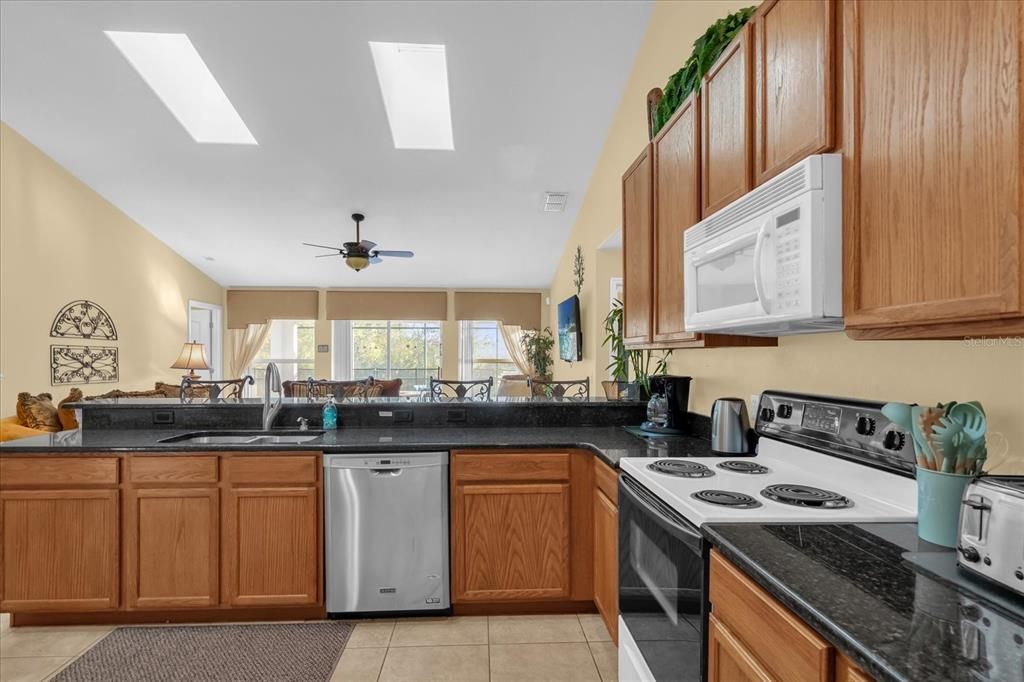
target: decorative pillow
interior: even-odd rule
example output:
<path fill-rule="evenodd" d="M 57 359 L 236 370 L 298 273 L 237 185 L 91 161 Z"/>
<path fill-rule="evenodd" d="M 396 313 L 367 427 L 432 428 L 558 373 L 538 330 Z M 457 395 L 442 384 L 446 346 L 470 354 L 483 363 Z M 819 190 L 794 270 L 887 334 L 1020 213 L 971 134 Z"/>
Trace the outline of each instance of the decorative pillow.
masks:
<path fill-rule="evenodd" d="M 85 400 L 94 400 L 124 398 L 161 398 L 166 397 L 163 391 L 158 390 L 140 391 L 124 391 L 119 389 L 115 389 L 103 394 L 85 397 Z"/>
<path fill-rule="evenodd" d="M 16 411 L 19 422 L 22 426 L 42 431 L 57 432 L 61 430 L 60 421 L 58 417 L 57 410 L 52 401 L 52 394 L 44 393 L 34 396 L 26 392 L 18 393 Z"/>
<path fill-rule="evenodd" d="M 82 391 L 78 388 L 71 388 L 69 395 L 58 404 L 57 409 L 58 417 L 62 430 L 78 429 L 79 425 L 75 410 L 71 408 L 64 407 L 66 403 L 72 403 L 81 401 L 83 397 Z"/>
<path fill-rule="evenodd" d="M 380 387 L 381 391 L 378 395 L 386 397 L 399 397 L 402 384 L 402 379 L 400 378 L 389 380 L 382 380 L 372 379 L 372 385 Z"/>

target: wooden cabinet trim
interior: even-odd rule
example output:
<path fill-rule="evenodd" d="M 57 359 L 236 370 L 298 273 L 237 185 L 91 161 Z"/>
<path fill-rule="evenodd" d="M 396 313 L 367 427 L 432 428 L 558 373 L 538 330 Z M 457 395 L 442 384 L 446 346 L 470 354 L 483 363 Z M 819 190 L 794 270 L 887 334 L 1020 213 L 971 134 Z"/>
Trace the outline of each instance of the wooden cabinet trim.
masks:
<path fill-rule="evenodd" d="M 216 483 L 218 479 L 218 456 L 188 455 L 175 456 L 163 455 L 133 455 L 128 457 L 128 480 L 131 484 L 192 485 L 199 483 Z"/>
<path fill-rule="evenodd" d="M 966 76 L 990 89 L 1006 88 L 1005 111 L 994 119 L 1006 129 L 999 130 L 971 112 L 956 111 L 956 124 L 936 123 L 955 132 L 957 137 L 921 137 L 912 126 L 888 126 L 883 135 L 894 136 L 904 145 L 892 158 L 918 160 L 917 166 L 896 169 L 894 178 L 938 191 L 937 202 L 921 198 L 915 202 L 938 212 L 946 197 L 941 188 L 953 186 L 970 193 L 971 185 L 949 177 L 953 172 L 972 183 L 986 171 L 991 185 L 1005 182 L 1003 189 L 992 187 L 991 196 L 955 197 L 964 206 L 1004 203 L 1005 217 L 980 225 L 957 215 L 943 216 L 945 223 L 962 222 L 958 232 L 947 225 L 919 225 L 916 231 L 895 216 L 864 215 L 865 209 L 899 205 L 912 220 L 917 214 L 900 186 L 882 185 L 901 199 L 865 195 L 864 182 L 886 183 L 865 144 L 865 88 L 871 83 L 873 96 L 881 101 L 875 108 L 899 105 L 877 89 L 879 73 L 865 73 L 865 57 L 875 55 L 886 34 L 865 27 L 865 13 L 906 9 L 899 2 L 871 3 L 848 0 L 842 10 L 842 144 L 844 151 L 844 317 L 853 338 L 947 338 L 951 336 L 999 334 L 997 321 L 1024 317 L 1024 86 L 1024 3 L 934 3 L 936 11 L 967 12 L 975 23 L 943 22 L 968 33 L 963 36 L 936 35 L 920 39 L 945 44 L 964 41 L 957 50 L 972 50 L 939 74 L 922 74 L 908 61 L 890 60 L 892 68 L 915 73 L 917 83 L 938 82 L 939 77 L 960 79 L 951 87 L 963 87 Z M 954 235 L 946 250 L 968 267 L 958 274 L 929 259 L 925 237 L 942 246 L 945 235 Z M 902 303 L 889 300 L 876 288 L 873 292 L 876 304 L 865 302 L 865 287 L 884 285 L 902 293 L 909 282 L 928 298 Z M 971 241 L 988 240 L 993 256 L 989 262 L 959 252 L 967 233 Z M 895 249 L 882 242 L 882 234 L 899 224 L 901 238 L 917 240 Z M 926 163 L 925 150 L 935 155 L 957 153 L 953 163 Z M 988 291 L 966 292 L 964 286 L 995 275 Z M 992 80 L 987 67 L 995 60 L 1008 77 Z M 877 132 L 873 149 L 894 155 Z M 944 148 L 956 143 L 969 144 L 970 155 Z M 986 154 L 990 165 L 978 168 L 979 148 Z M 1002 40 L 1006 51 L 1000 58 L 992 57 Z M 1012 12 L 1016 15 L 1002 18 L 982 12 Z M 876 16 L 874 21 L 891 25 L 900 21 Z M 913 275 L 897 280 L 895 275 L 908 268 Z M 931 107 L 949 97 L 929 97 Z M 990 139 L 980 141 L 969 136 L 987 133 Z M 985 71 L 968 73 L 972 62 Z M 874 261 L 867 264 L 861 254 L 868 253 Z M 915 112 L 915 121 L 930 112 Z M 1007 178 L 1006 168 L 1016 174 L 1016 178 Z M 988 167 L 1000 163 L 1006 170 Z"/>
<path fill-rule="evenodd" d="M 124 540 L 126 602 L 127 608 L 150 609 L 166 609 L 211 607 L 219 604 L 221 515 L 220 513 L 220 488 L 142 488 L 128 490 L 125 495 Z M 166 554 L 144 557 L 142 553 L 143 533 L 140 505 L 146 499 L 207 499 L 209 505 L 210 525 L 207 529 L 208 561 L 205 567 L 189 561 L 189 570 L 206 570 L 206 594 L 151 596 L 142 595 L 143 574 L 148 570 L 158 571 L 175 570 Z M 188 542 L 191 538 L 181 536 L 184 529 L 172 526 L 169 530 L 173 541 Z M 156 520 L 174 524 L 179 519 L 173 517 Z M 171 552 L 173 548 L 167 546 L 167 552 Z"/>
<path fill-rule="evenodd" d="M 456 481 L 551 481 L 570 480 L 570 454 L 563 452 L 558 453 L 538 453 L 481 454 L 459 453 L 453 457 L 453 473 Z"/>
<path fill-rule="evenodd" d="M 827 152 L 835 148 L 837 107 L 836 102 L 837 22 L 837 0 L 766 0 L 758 9 L 751 21 L 754 53 L 754 186 L 760 185 L 809 155 Z M 768 157 L 769 131 L 773 128 L 767 118 L 769 103 L 767 69 L 769 64 L 767 26 L 769 16 L 778 6 L 797 2 L 802 9 L 813 7 L 822 9 L 822 24 L 816 27 L 824 39 L 822 51 L 814 65 L 822 67 L 821 98 L 815 103 L 818 120 L 814 137 L 788 155 L 769 164 Z"/>
<path fill-rule="evenodd" d="M 703 78 L 701 90 L 701 178 L 702 216 L 707 217 L 742 196 L 752 188 L 753 165 L 752 77 L 750 26 L 748 22 L 736 35 Z M 711 93 L 716 77 L 735 57 L 743 60 L 742 68 L 743 80 L 740 89 L 743 95 L 740 129 L 742 152 L 740 182 L 734 189 L 720 196 L 712 196 L 711 179 L 711 165 L 714 155 L 710 149 L 711 139 L 715 134 L 711 124 L 710 108 L 713 97 Z"/>
<path fill-rule="evenodd" d="M 119 485 L 119 458 L 110 456 L 83 456 L 78 454 L 70 456 L 54 456 L 0 457 L 0 487 L 5 488 L 36 486 L 44 486 L 51 489 L 65 487 L 100 486 L 109 487 Z"/>
<path fill-rule="evenodd" d="M 710 564 L 710 597 L 712 613 L 757 655 L 762 664 L 780 679 L 818 680 L 828 682 L 832 675 L 832 648 L 826 641 L 757 585 L 740 570 L 721 556 L 717 550 L 712 550 Z"/>

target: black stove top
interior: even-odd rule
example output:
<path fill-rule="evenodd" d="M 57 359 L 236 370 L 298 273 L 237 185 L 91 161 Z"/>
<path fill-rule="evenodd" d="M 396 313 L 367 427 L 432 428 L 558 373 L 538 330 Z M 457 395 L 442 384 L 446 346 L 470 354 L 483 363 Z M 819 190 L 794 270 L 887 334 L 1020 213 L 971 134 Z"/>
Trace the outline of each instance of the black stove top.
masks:
<path fill-rule="evenodd" d="M 853 501 L 837 493 L 815 487 L 797 484 L 777 484 L 768 486 L 761 491 L 761 495 L 767 498 L 780 503 L 809 508 L 819 508 L 836 509 L 852 507 Z"/>
<path fill-rule="evenodd" d="M 648 469 L 657 473 L 680 477 L 691 478 L 700 478 L 714 476 L 714 472 L 704 464 L 683 460 L 658 460 L 648 465 Z"/>

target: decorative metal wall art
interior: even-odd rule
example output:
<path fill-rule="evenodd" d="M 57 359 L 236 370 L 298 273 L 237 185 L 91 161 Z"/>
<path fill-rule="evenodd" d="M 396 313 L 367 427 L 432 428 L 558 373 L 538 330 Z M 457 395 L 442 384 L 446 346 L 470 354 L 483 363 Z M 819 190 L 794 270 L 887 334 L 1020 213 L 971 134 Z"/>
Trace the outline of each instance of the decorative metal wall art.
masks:
<path fill-rule="evenodd" d="M 577 247 L 573 265 L 574 283 L 578 297 L 579 293 L 580 294 L 584 281 L 585 266 L 582 248 L 579 244 Z"/>
<path fill-rule="evenodd" d="M 118 351 L 117 347 L 101 346 L 51 345 L 51 385 L 58 385 L 82 383 L 110 383 L 117 382 L 119 378 Z"/>
<path fill-rule="evenodd" d="M 86 300 L 76 300 L 64 306 L 58 313 L 53 322 L 50 332 L 50 336 L 58 338 L 65 338 L 70 337 L 108 341 L 117 340 L 118 336 L 113 320 L 103 308 L 94 302 Z"/>

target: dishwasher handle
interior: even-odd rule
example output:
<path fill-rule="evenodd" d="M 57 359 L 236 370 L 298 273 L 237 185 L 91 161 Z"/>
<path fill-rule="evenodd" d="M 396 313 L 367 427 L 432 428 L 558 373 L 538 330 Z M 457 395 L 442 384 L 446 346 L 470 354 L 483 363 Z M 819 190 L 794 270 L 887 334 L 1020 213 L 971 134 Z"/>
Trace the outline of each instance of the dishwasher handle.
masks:
<path fill-rule="evenodd" d="M 396 477 L 402 474 L 403 468 L 371 468 L 369 470 L 373 476 L 387 476 Z"/>

